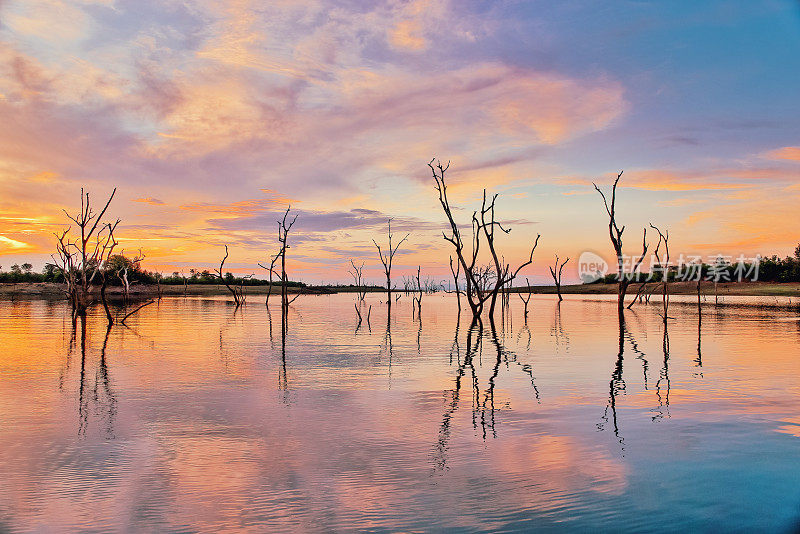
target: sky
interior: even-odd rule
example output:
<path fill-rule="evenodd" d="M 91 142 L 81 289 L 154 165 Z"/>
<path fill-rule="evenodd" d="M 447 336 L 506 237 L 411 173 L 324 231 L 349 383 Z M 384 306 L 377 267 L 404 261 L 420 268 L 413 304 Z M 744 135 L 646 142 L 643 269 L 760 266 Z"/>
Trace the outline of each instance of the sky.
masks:
<path fill-rule="evenodd" d="M 385 244 L 387 219 L 392 218 L 397 238 L 410 234 L 395 260 L 397 278 L 417 270 L 436 279 L 449 277 L 449 246 L 441 236 L 446 224 L 427 164 L 433 157 L 452 162 L 447 177 L 457 217 L 466 225 L 484 190 L 498 194 L 497 215 L 513 230 L 498 241 L 505 260 L 513 264 L 524 261 L 537 234 L 542 235 L 532 263 L 520 275 L 544 283 L 555 255 L 573 258 L 564 279 L 577 280 L 576 259 L 584 250 L 613 258 L 607 231 L 607 216 L 592 181 L 607 189 L 619 170 L 624 170 L 618 193 L 618 220 L 626 226 L 626 252 L 640 251 L 641 229 L 651 223 L 669 230 L 672 256 L 790 254 L 800 240 L 800 1 L 740 1 L 384 1 L 38 0 L 0 0 L 0 266 L 29 261 L 39 270 L 54 250 L 54 232 L 68 225 L 63 210 L 76 211 L 83 186 L 98 203 L 118 188 L 108 213 L 122 220 L 117 233 L 121 251 L 146 254 L 144 268 L 168 273 L 213 267 L 230 247 L 228 265 L 235 274 L 262 273 L 257 266 L 277 250 L 277 221 L 288 205 L 298 214 L 288 253 L 290 277 L 309 282 L 347 282 L 349 259 L 365 263 L 365 278 L 377 282 L 383 276 L 372 239 Z"/>

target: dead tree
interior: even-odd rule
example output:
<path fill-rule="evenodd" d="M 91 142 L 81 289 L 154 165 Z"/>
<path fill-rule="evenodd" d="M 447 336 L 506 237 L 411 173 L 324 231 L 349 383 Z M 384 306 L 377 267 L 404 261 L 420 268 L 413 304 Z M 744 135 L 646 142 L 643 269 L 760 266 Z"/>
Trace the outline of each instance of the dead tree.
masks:
<path fill-rule="evenodd" d="M 669 267 L 669 253 L 668 242 L 669 234 L 668 229 L 665 234 L 657 227 L 651 223 L 650 227 L 656 231 L 659 236 L 659 240 L 654 252 L 655 258 L 661 272 L 662 280 L 662 305 L 663 309 L 662 313 L 664 325 L 666 325 L 668 317 L 669 296 L 668 291 Z M 664 246 L 664 257 L 663 262 L 660 253 L 660 249 L 662 242 Z"/>
<path fill-rule="evenodd" d="M 360 326 L 362 322 L 362 316 L 361 314 L 357 303 L 354 303 L 354 308 L 356 312 L 358 318 L 358 322 L 356 328 L 356 332 Z"/>
<path fill-rule="evenodd" d="M 605 208 L 609 217 L 609 234 L 615 253 L 617 260 L 618 292 L 618 314 L 623 313 L 625 295 L 628 287 L 644 259 L 648 248 L 646 241 L 646 228 L 644 228 L 641 255 L 636 261 L 629 276 L 624 271 L 624 261 L 622 235 L 626 226 L 621 228 L 617 225 L 615 208 L 616 192 L 618 183 L 623 173 L 621 171 L 614 182 L 612 188 L 611 203 L 608 202 L 605 195 L 599 187 L 593 183 L 594 188 L 599 192 L 603 200 Z"/>
<path fill-rule="evenodd" d="M 417 312 L 421 318 L 421 305 L 422 299 L 424 292 L 423 286 L 421 280 L 421 266 L 418 266 L 417 274 L 415 279 L 416 283 L 416 287 L 415 296 L 413 297 L 413 301 L 416 306 Z"/>
<path fill-rule="evenodd" d="M 231 273 L 223 273 L 224 264 L 227 259 L 229 254 L 227 245 L 225 245 L 225 254 L 221 261 L 219 268 L 215 269 L 214 273 L 222 282 L 233 296 L 235 305 L 238 308 L 243 302 L 244 298 L 240 288 L 231 285 L 226 275 Z"/>
<path fill-rule="evenodd" d="M 640 284 L 634 297 L 628 305 L 626 309 L 631 309 L 637 301 L 641 303 L 643 299 L 647 296 L 645 292 L 647 284 L 647 279 L 644 279 Z"/>
<path fill-rule="evenodd" d="M 57 235 L 57 259 L 53 257 L 58 269 L 62 272 L 67 283 L 67 290 L 74 314 L 83 316 L 91 303 L 95 279 L 100 275 L 100 271 L 109 257 L 109 248 L 114 239 L 111 235 L 120 221 L 112 223 L 102 223 L 105 214 L 116 192 L 116 187 L 99 213 L 95 213 L 91 206 L 90 195 L 81 188 L 81 207 L 79 212 L 74 216 L 63 210 L 67 217 L 77 226 L 76 237 L 71 240 L 69 234 L 70 228 Z"/>
<path fill-rule="evenodd" d="M 402 243 L 406 241 L 410 234 L 406 234 L 400 241 L 393 245 L 392 240 L 394 235 L 391 230 L 391 217 L 388 221 L 388 247 L 385 253 L 377 242 L 373 238 L 373 242 L 378 250 L 380 260 L 383 266 L 387 282 L 387 300 L 388 306 L 391 306 L 391 295 L 392 291 L 391 280 L 391 273 L 394 256 Z"/>
<path fill-rule="evenodd" d="M 268 306 L 270 297 L 272 292 L 273 276 L 276 275 L 275 270 L 275 264 L 280 255 L 274 255 L 271 260 L 269 266 L 259 263 L 258 262 L 258 266 L 268 271 L 269 275 L 269 279 L 268 292 L 265 301 L 265 305 Z"/>
<path fill-rule="evenodd" d="M 441 205 L 450 225 L 450 236 L 443 232 L 444 239 L 453 245 L 460 265 L 464 272 L 466 281 L 466 296 L 474 318 L 479 319 L 487 302 L 489 303 L 489 318 L 493 318 L 498 293 L 504 286 L 512 281 L 525 266 L 530 265 L 540 236 L 537 236 L 527 260 L 512 271 L 510 266 L 501 261 L 496 248 L 495 233 L 497 229 L 506 234 L 510 233 L 496 218 L 495 207 L 497 194 L 488 199 L 484 188 L 481 209 L 473 212 L 471 223 L 472 232 L 471 241 L 471 252 L 467 252 L 461 229 L 454 219 L 453 210 L 448 199 L 445 175 L 450 166 L 449 162 L 444 166 L 439 160 L 435 166 L 432 159 L 428 165 L 432 172 Z M 485 268 L 477 265 L 481 248 L 481 243 L 485 243 L 492 263 Z"/>
<path fill-rule="evenodd" d="M 141 248 L 137 255 L 130 259 L 129 261 L 124 257 L 124 248 L 121 255 L 115 258 L 117 265 L 111 265 L 114 269 L 115 275 L 121 283 L 123 294 L 123 301 L 126 307 L 129 301 L 130 285 L 128 274 L 129 267 L 137 269 L 140 264 L 146 256 L 142 253 Z"/>
<path fill-rule="evenodd" d="M 364 265 L 363 261 L 360 266 L 357 266 L 351 258 L 350 262 L 351 266 L 348 270 L 348 272 L 351 276 L 357 289 L 357 296 L 359 301 L 363 301 L 365 297 L 365 293 L 363 285 L 363 276 L 362 276 Z"/>
<path fill-rule="evenodd" d="M 133 310 L 125 315 L 121 321 L 120 320 L 121 324 L 127 326 L 125 322 L 128 318 L 135 314 L 142 309 L 147 306 L 156 302 L 156 301 L 152 299 L 137 307 Z"/>
<path fill-rule="evenodd" d="M 286 271 L 286 252 L 289 247 L 288 240 L 289 232 L 296 221 L 298 214 L 295 214 L 291 221 L 287 225 L 287 221 L 291 207 L 288 205 L 281 221 L 278 221 L 278 239 L 280 246 L 278 254 L 281 262 L 281 282 L 282 280 L 281 295 L 282 308 L 285 312 L 289 304 L 295 300 L 297 296 L 290 302 L 288 298 L 288 279 Z"/>
<path fill-rule="evenodd" d="M 99 274 L 101 278 L 101 286 L 100 291 L 101 299 L 107 319 L 109 329 L 114 324 L 114 318 L 110 310 L 106 296 L 106 291 L 108 283 L 109 269 L 109 263 L 114 249 L 118 243 L 114 238 L 113 232 L 120 221 L 118 220 L 112 225 L 107 225 L 107 235 L 101 249 L 100 257 Z"/>
<path fill-rule="evenodd" d="M 528 279 L 526 276 L 526 293 L 527 297 L 522 297 L 522 291 L 518 292 L 518 295 L 524 304 L 524 317 L 527 322 L 528 314 L 528 305 L 531 298 L 530 284 Z"/>
<path fill-rule="evenodd" d="M 461 309 L 461 291 L 459 285 L 459 276 L 461 268 L 461 263 L 458 261 L 455 262 L 455 269 L 454 264 L 453 258 L 454 257 L 450 256 L 450 269 L 454 279 L 455 291 L 457 298 L 457 303 L 459 314 Z"/>
<path fill-rule="evenodd" d="M 562 272 L 565 265 L 569 260 L 569 257 L 563 262 L 559 264 L 559 259 L 557 254 L 555 260 L 555 265 L 549 268 L 552 277 L 553 277 L 557 292 L 559 303 L 563 300 L 561 293 L 561 284 Z"/>
<path fill-rule="evenodd" d="M 53 263 L 62 274 L 66 287 L 65 292 L 70 302 L 74 314 L 77 308 L 77 256 L 77 252 L 70 241 L 68 234 L 70 229 L 68 228 L 59 234 L 56 233 L 57 242 L 56 247 L 58 257 L 51 255 Z"/>

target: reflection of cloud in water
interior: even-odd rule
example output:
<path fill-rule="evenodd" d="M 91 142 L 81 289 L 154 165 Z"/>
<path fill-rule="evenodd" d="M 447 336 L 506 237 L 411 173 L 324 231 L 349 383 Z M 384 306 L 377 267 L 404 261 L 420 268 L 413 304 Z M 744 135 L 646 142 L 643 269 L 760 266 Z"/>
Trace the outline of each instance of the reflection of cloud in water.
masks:
<path fill-rule="evenodd" d="M 366 295 L 372 307 L 372 332 L 364 328 L 354 334 L 352 295 L 303 297 L 294 304 L 286 334 L 284 384 L 275 380 L 283 374 L 282 344 L 262 303 L 251 303 L 234 314 L 221 299 L 172 299 L 142 310 L 134 330 L 114 327 L 107 340 L 101 315 L 87 320 L 84 378 L 85 431 L 79 436 L 80 339 L 74 340 L 64 306 L 33 301 L 0 303 L 0 333 L 6 350 L 0 355 L 0 408 L 5 432 L 0 437 L 0 506 L 11 529 L 45 528 L 75 530 L 91 526 L 109 531 L 121 526 L 139 530 L 417 530 L 434 528 L 495 529 L 550 524 L 579 529 L 643 526 L 619 510 L 640 511 L 649 521 L 663 521 L 677 513 L 689 522 L 682 526 L 701 526 L 704 507 L 692 508 L 691 502 L 706 502 L 710 495 L 724 504 L 725 488 L 735 482 L 740 511 L 736 521 L 754 528 L 774 526 L 754 510 L 786 505 L 798 472 L 791 458 L 796 457 L 800 406 L 794 392 L 800 375 L 796 329 L 764 329 L 777 318 L 760 310 L 707 311 L 702 320 L 703 380 L 696 380 L 698 339 L 696 309 L 676 307 L 671 323 L 667 369 L 660 319 L 654 309 L 642 306 L 627 322 L 621 340 L 613 320 L 613 303 L 565 300 L 555 318 L 550 295 L 532 298 L 527 326 L 521 316 L 523 303 L 514 301 L 505 330 L 493 333 L 486 325 L 479 340 L 473 334 L 468 360 L 468 325 L 455 332 L 454 296 L 425 296 L 422 323 L 412 318 L 411 303 L 402 299 L 391 307 L 391 390 L 388 382 L 389 360 L 381 296 Z M 624 438 L 624 457 L 613 431 L 597 432 L 598 412 L 609 403 L 609 388 L 625 380 L 614 398 L 617 422 Z M 652 424 L 653 408 L 665 400 L 669 380 L 669 415 Z M 730 459 L 758 456 L 762 463 L 740 470 Z M 616 366 L 620 340 L 624 349 L 623 365 Z M 276 308 L 271 313 L 275 329 L 281 329 Z M 106 432 L 113 407 L 113 432 Z"/>

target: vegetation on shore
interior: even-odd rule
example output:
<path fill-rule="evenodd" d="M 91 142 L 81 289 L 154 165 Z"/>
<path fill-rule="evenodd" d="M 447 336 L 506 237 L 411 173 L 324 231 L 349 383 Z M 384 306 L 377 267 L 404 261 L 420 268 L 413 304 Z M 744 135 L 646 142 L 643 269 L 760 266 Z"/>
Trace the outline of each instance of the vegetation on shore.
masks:
<path fill-rule="evenodd" d="M 800 296 L 800 282 L 758 282 L 731 282 L 719 283 L 717 290 L 720 296 Z M 0 283 L 0 296 L 35 296 L 64 298 L 64 284 L 56 282 L 48 281 Z M 385 293 L 385 288 L 380 286 L 333 285 L 314 286 L 298 283 L 287 288 L 288 292 L 294 294 L 375 293 Z M 160 286 L 163 296 L 209 296 L 224 295 L 229 293 L 223 284 L 213 283 L 196 283 L 185 286 L 176 284 Z M 594 283 L 594 284 L 561 285 L 561 293 L 565 295 L 586 295 L 617 294 L 616 284 Z M 158 294 L 158 286 L 154 284 L 139 284 L 131 287 L 130 293 L 131 297 L 150 297 Z M 671 293 L 677 295 L 696 295 L 696 282 L 673 282 L 670 287 Z M 512 288 L 511 292 L 527 292 L 529 288 L 532 294 L 557 294 L 556 286 L 523 286 Z M 247 286 L 248 295 L 266 295 L 270 287 L 265 284 Z M 701 285 L 702 294 L 713 295 L 713 282 L 708 282 Z M 122 287 L 109 287 L 108 294 L 112 298 L 122 295 Z M 645 291 L 650 292 L 657 288 L 658 282 L 647 283 Z M 272 292 L 279 293 L 280 283 L 275 281 Z M 396 293 L 406 293 L 404 289 L 395 289 Z"/>
<path fill-rule="evenodd" d="M 782 288 L 781 284 L 800 284 L 800 243 L 792 255 L 781 258 L 776 255 L 762 258 L 758 268 L 758 282 L 731 283 L 736 279 L 736 264 L 728 264 L 721 267 L 703 264 L 700 276 L 707 280 L 715 270 L 722 284 L 729 288 L 737 288 L 738 294 L 752 294 L 748 291 L 762 291 L 769 286 L 771 294 L 779 295 L 792 290 Z M 168 275 L 142 269 L 140 262 L 119 254 L 110 258 L 111 270 L 116 273 L 127 267 L 127 277 L 131 287 L 182 286 L 220 286 L 220 278 L 209 270 L 189 269 L 188 276 L 176 271 Z M 41 273 L 34 271 L 30 263 L 15 264 L 6 272 L 0 265 L 0 284 L 64 284 L 63 273 L 52 263 L 47 263 Z M 612 273 L 590 284 L 562 285 L 562 293 L 607 293 L 616 291 L 611 285 L 617 283 L 617 273 Z M 231 285 L 246 286 L 254 291 L 260 286 L 266 292 L 270 284 L 275 288 L 281 288 L 281 282 L 251 277 L 237 277 L 228 271 L 224 277 Z M 336 292 L 377 291 L 386 289 L 378 285 L 327 284 L 322 286 Z M 675 291 L 681 292 L 682 284 L 679 271 L 671 270 L 668 279 L 674 283 Z M 556 286 L 530 286 L 533 293 L 556 293 Z M 294 291 L 312 287 L 302 282 L 286 281 L 287 289 Z M 109 288 L 120 287 L 124 284 L 122 277 L 110 276 L 108 282 Z M 641 273 L 654 283 L 662 281 L 662 272 Z M 182 292 L 182 287 L 177 291 L 163 287 L 166 294 Z M 691 286 L 694 292 L 695 282 L 684 282 Z M 745 264 L 748 271 L 753 265 Z M 202 290 L 192 293 L 202 294 Z"/>

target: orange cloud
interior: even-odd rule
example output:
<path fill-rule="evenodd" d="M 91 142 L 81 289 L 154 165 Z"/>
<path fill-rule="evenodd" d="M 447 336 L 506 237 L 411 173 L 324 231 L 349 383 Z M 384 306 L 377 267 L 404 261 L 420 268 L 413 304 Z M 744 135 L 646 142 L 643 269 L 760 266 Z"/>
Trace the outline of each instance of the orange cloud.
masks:
<path fill-rule="evenodd" d="M 156 198 L 151 197 L 148 197 L 144 198 L 137 198 L 132 200 L 133 202 L 137 202 L 149 204 L 154 205 L 162 205 L 166 204 L 162 201 Z"/>
<path fill-rule="evenodd" d="M 680 207 L 702 203 L 707 201 L 707 199 L 701 198 L 691 198 L 681 197 L 683 198 L 678 198 L 667 200 L 658 201 L 658 205 L 662 206 L 671 207 Z"/>
<path fill-rule="evenodd" d="M 689 191 L 741 189 L 748 186 L 747 184 L 727 183 L 723 181 L 710 180 L 716 173 L 705 174 L 691 171 L 685 173 L 660 170 L 638 171 L 626 172 L 620 185 L 626 187 L 631 187 L 653 191 Z"/>
<path fill-rule="evenodd" d="M 796 173 L 786 169 L 766 167 L 744 167 L 740 168 L 725 168 L 705 170 L 688 170 L 682 171 L 658 169 L 625 171 L 619 186 L 652 191 L 715 191 L 740 190 L 761 187 L 767 185 L 783 183 L 796 180 Z M 577 179 L 567 183 L 591 185 L 591 180 Z"/>
<path fill-rule="evenodd" d="M 200 202 L 182 205 L 180 209 L 219 215 L 231 215 L 235 216 L 248 215 L 277 208 L 284 208 L 292 202 L 288 199 L 277 197 L 278 198 L 260 199 L 251 199 L 233 202 L 228 204 L 217 204 Z"/>
<path fill-rule="evenodd" d="M 15 240 L 2 235 L 0 235 L 0 251 L 7 252 L 22 252 L 33 249 L 33 247 L 27 243 Z"/>
<path fill-rule="evenodd" d="M 800 147 L 792 146 L 788 146 L 770 152 L 767 154 L 767 158 L 779 160 L 800 161 Z"/>

